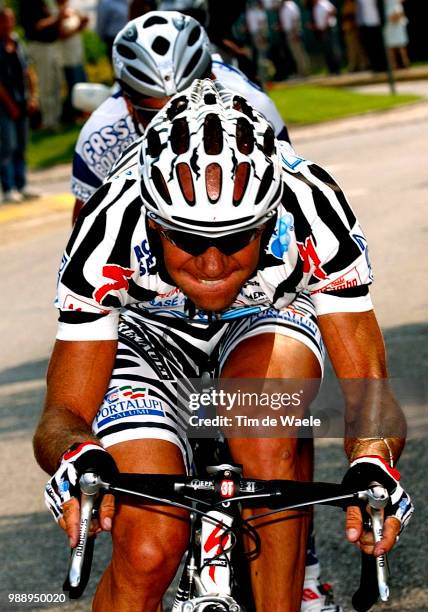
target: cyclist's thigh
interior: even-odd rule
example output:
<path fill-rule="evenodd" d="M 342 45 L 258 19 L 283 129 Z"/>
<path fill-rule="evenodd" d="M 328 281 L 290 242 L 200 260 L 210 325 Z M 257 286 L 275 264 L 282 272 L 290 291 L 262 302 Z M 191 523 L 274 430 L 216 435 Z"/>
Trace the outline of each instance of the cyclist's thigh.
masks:
<path fill-rule="evenodd" d="M 268 378 L 297 379 L 295 378 L 316 379 L 322 376 L 325 352 L 313 305 L 309 296 L 302 294 L 297 297 L 289 307 L 280 311 L 270 308 L 260 313 L 234 323 L 230 330 L 223 340 L 220 352 L 220 369 L 222 377 Z"/>

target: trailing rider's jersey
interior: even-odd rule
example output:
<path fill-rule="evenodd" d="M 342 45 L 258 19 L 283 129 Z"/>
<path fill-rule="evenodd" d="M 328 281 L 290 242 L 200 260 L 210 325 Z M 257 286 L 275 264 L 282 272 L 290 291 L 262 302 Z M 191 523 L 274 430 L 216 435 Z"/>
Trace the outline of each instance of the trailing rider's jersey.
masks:
<path fill-rule="evenodd" d="M 134 143 L 120 161 L 116 171 L 92 197 L 80 215 L 61 261 L 56 304 L 60 311 L 58 338 L 65 340 L 116 339 L 120 310 L 130 306 L 160 315 L 187 319 L 194 324 L 204 325 L 212 319 L 212 314 L 196 310 L 179 288 L 174 285 L 164 269 L 160 248 L 154 230 L 149 229 L 139 187 L 138 156 L 140 141 Z M 372 309 L 368 288 L 372 280 L 366 239 L 343 193 L 330 175 L 316 164 L 297 157 L 285 143 L 281 148 L 283 168 L 284 196 L 279 208 L 274 230 L 262 250 L 256 271 L 245 283 L 231 306 L 215 316 L 226 320 L 259 312 L 272 306 L 279 309 L 289 306 L 300 292 L 310 292 L 317 314 L 352 311 L 358 312 Z"/>
<path fill-rule="evenodd" d="M 118 91 L 104 102 L 92 114 L 81 130 L 76 146 L 73 159 L 71 190 L 75 197 L 86 202 L 101 184 L 122 152 L 140 136 L 132 117 L 129 113 L 122 91 Z M 219 55 L 213 54 L 212 72 L 223 86 L 244 96 L 252 106 L 261 112 L 273 126 L 277 137 L 283 140 L 288 140 L 288 133 L 283 121 L 271 99 L 256 85 L 249 80 L 241 71 L 234 67 L 224 63 Z"/>

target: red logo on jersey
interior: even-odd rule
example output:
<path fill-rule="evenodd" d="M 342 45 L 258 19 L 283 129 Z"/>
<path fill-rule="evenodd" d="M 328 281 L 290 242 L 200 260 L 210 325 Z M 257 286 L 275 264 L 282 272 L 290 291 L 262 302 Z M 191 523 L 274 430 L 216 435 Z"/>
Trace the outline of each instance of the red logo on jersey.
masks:
<path fill-rule="evenodd" d="M 304 246 L 302 243 L 297 242 L 297 246 L 299 251 L 300 256 L 303 261 L 303 272 L 306 273 L 310 271 L 311 261 L 315 264 L 314 276 L 319 279 L 323 280 L 327 278 L 327 276 L 320 266 L 321 262 L 313 244 L 311 236 L 306 239 Z"/>
<path fill-rule="evenodd" d="M 228 539 L 228 535 L 223 532 L 223 526 L 217 526 L 210 534 L 205 543 L 204 548 L 205 552 L 210 552 L 213 548 L 217 546 L 217 548 L 213 556 L 219 555 L 223 552 L 226 545 Z M 215 582 L 215 571 L 216 567 L 212 564 L 209 569 L 209 575 L 213 582 Z"/>
<path fill-rule="evenodd" d="M 104 298 L 104 297 L 112 291 L 117 291 L 123 289 L 128 290 L 129 285 L 128 278 L 132 276 L 134 270 L 124 268 L 118 265 L 113 264 L 103 266 L 103 276 L 114 281 L 113 283 L 106 283 L 94 292 L 94 299 L 100 304 Z"/>

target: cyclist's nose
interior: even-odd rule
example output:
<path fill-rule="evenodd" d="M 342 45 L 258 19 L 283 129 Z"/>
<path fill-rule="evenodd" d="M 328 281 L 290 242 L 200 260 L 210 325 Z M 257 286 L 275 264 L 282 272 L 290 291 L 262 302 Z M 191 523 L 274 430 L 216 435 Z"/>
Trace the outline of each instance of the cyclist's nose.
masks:
<path fill-rule="evenodd" d="M 215 247 L 211 246 L 203 253 L 196 257 L 196 267 L 203 278 L 210 279 L 216 279 L 221 278 L 225 275 L 227 268 L 227 256 Z"/>

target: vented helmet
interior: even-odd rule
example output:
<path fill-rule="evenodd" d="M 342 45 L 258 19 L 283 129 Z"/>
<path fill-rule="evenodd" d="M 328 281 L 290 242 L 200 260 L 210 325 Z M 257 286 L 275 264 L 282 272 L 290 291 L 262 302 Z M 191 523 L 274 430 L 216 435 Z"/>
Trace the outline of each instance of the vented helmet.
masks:
<path fill-rule="evenodd" d="M 219 83 L 208 79 L 195 81 L 189 89 L 177 95 L 161 110 L 147 127 L 141 146 L 140 158 L 141 176 L 141 194 L 149 217 L 164 227 L 205 236 L 218 237 L 259 226 L 273 217 L 282 195 L 281 171 L 274 131 L 266 119 L 241 96 L 223 88 Z"/>
<path fill-rule="evenodd" d="M 208 37 L 201 25 L 193 18 L 174 11 L 152 11 L 129 22 L 117 35 L 114 41 L 112 58 L 116 77 L 127 94 L 133 95 L 137 94 L 149 97 L 160 97 L 171 96 L 187 88 L 194 80 L 208 77 L 211 69 L 211 57 Z"/>

